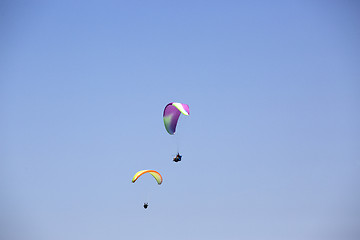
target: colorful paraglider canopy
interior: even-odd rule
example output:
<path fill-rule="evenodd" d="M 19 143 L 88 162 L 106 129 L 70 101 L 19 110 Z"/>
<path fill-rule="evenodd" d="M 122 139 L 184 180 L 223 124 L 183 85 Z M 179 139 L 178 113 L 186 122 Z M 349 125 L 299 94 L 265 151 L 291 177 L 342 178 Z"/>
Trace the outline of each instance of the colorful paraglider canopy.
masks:
<path fill-rule="evenodd" d="M 146 173 L 150 173 L 155 179 L 159 185 L 161 184 L 163 180 L 161 175 L 157 171 L 151 170 L 140 170 L 142 171 L 138 171 L 134 176 L 132 180 L 133 183 L 141 176 Z"/>
<path fill-rule="evenodd" d="M 189 106 L 186 104 L 172 102 L 167 105 L 166 106 L 164 110 L 163 117 L 165 127 L 168 133 L 172 135 L 175 133 L 177 124 L 180 114 L 181 113 L 187 116 L 190 114 L 189 110 Z"/>

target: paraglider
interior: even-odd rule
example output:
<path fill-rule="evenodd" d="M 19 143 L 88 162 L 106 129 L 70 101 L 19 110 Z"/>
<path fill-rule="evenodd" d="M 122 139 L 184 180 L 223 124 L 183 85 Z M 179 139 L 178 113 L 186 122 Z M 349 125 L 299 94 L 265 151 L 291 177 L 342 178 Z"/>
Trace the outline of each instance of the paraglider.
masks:
<path fill-rule="evenodd" d="M 135 183 L 138 179 L 141 176 L 146 173 L 148 173 L 152 175 L 155 179 L 159 186 L 160 185 L 161 185 L 163 180 L 161 174 L 154 170 L 140 170 L 142 171 L 138 171 L 134 176 L 132 180 L 132 183 Z M 146 201 L 143 206 L 145 210 L 146 208 L 147 210 L 147 208 L 149 204 Z"/>
<path fill-rule="evenodd" d="M 164 110 L 163 117 L 164 125 L 166 130 L 170 135 L 174 135 L 176 131 L 177 124 L 181 113 L 186 116 L 190 115 L 189 106 L 186 104 L 173 102 L 168 104 L 167 104 Z M 178 152 L 177 156 L 173 159 L 174 162 L 178 162 L 181 161 L 182 156 Z"/>
<path fill-rule="evenodd" d="M 182 156 L 178 153 L 173 159 L 174 162 L 178 162 L 181 161 Z"/>

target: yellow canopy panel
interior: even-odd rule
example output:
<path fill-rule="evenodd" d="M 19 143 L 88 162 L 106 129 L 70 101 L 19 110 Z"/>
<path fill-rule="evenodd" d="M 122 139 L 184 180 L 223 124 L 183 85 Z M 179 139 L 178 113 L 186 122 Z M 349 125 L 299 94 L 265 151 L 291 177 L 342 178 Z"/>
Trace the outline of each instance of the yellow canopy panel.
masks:
<path fill-rule="evenodd" d="M 161 184 L 163 180 L 161 174 L 154 170 L 140 170 L 142 171 L 138 171 L 134 176 L 132 180 L 133 183 L 141 176 L 146 173 L 150 173 L 155 179 L 159 185 Z"/>

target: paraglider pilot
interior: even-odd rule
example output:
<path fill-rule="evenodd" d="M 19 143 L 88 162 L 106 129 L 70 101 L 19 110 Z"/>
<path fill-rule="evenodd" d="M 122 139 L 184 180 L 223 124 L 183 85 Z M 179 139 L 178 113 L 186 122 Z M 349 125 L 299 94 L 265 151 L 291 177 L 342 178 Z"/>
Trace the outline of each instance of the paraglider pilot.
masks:
<path fill-rule="evenodd" d="M 143 205 L 144 209 L 147 209 L 148 205 L 148 203 L 144 203 L 144 207 Z"/>
<path fill-rule="evenodd" d="M 176 162 L 182 161 L 181 160 L 182 156 L 178 153 L 176 157 L 174 157 L 173 161 Z"/>

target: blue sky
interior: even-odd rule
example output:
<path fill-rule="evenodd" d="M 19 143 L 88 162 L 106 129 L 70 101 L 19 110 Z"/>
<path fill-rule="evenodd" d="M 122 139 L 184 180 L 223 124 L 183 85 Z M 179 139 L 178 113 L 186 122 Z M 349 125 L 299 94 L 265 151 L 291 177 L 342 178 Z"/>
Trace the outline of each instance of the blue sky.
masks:
<path fill-rule="evenodd" d="M 360 226 L 360 110 L 360 27 L 359 4 L 354 1 L 138 1 L 3 1 L 0 5 L 0 196 L 0 236 L 5 239 L 37 240 L 120 239 L 242 239 L 331 240 L 358 239 Z M 176 136 L 167 135 L 162 120 L 162 110 L 172 100 L 190 105 L 190 117 L 181 116 Z M 131 183 L 132 174 L 143 169 L 156 169 L 165 177 L 161 187 L 148 175 L 135 184 Z M 184 161 L 176 164 L 171 161 L 178 145 Z M 146 211 L 142 207 L 144 200 L 151 204 Z"/>

